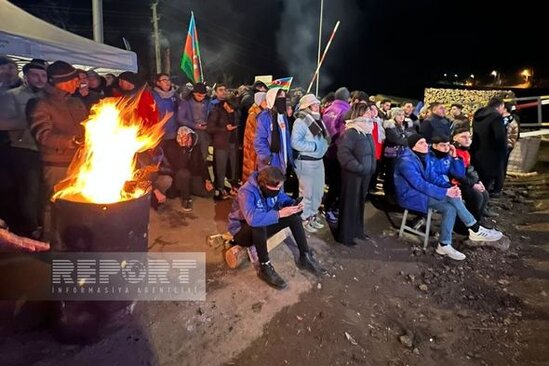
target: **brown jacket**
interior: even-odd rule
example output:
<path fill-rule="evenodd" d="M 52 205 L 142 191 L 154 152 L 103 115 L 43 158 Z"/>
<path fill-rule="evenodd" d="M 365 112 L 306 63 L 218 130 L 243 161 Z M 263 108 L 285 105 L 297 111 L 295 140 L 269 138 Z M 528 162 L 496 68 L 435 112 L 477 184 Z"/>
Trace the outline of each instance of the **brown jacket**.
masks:
<path fill-rule="evenodd" d="M 69 165 L 76 151 L 76 146 L 74 143 L 74 138 L 82 138 L 84 135 L 84 130 L 81 123 L 87 119 L 88 115 L 87 109 L 81 100 L 70 95 L 48 84 L 44 89 L 45 95 L 43 98 L 36 99 L 29 102 L 27 113 L 32 133 L 37 143 L 42 156 L 42 160 L 45 165 L 64 166 Z"/>
<path fill-rule="evenodd" d="M 256 132 L 257 122 L 257 115 L 263 110 L 255 104 L 253 104 L 249 109 L 245 127 L 243 143 L 243 158 L 242 179 L 242 183 L 245 183 L 253 172 L 257 170 L 257 154 L 254 147 L 254 141 Z"/>
<path fill-rule="evenodd" d="M 507 126 L 507 145 L 509 149 L 513 149 L 519 137 L 519 126 L 516 120 L 514 118 Z"/>

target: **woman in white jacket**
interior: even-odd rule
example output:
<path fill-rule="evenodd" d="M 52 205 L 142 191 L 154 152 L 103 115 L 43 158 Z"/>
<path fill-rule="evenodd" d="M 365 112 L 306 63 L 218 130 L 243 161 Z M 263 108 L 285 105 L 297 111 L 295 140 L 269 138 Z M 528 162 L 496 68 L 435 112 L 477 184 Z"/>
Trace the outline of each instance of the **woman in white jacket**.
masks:
<path fill-rule="evenodd" d="M 329 136 L 320 115 L 320 101 L 312 94 L 307 94 L 300 99 L 299 108 L 293 127 L 291 137 L 291 142 L 292 148 L 296 151 L 295 168 L 299 181 L 299 188 L 300 194 L 303 198 L 304 209 L 301 215 L 304 228 L 309 232 L 313 233 L 325 226 L 318 220 L 318 211 L 323 197 L 325 177 L 323 159 L 329 144 Z"/>

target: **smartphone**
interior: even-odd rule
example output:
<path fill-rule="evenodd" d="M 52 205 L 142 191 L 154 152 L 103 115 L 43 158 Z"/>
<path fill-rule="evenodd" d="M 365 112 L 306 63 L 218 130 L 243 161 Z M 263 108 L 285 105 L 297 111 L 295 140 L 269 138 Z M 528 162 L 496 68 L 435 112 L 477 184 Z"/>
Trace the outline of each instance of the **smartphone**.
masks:
<path fill-rule="evenodd" d="M 301 196 L 299 197 L 295 200 L 294 206 L 296 206 L 300 204 L 303 199 L 303 197 Z"/>

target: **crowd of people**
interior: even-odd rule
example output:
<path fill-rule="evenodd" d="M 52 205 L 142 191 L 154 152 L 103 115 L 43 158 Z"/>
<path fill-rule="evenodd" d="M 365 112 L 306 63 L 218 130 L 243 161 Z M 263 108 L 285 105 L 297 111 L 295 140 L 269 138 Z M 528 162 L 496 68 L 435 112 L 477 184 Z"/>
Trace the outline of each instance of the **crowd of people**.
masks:
<path fill-rule="evenodd" d="M 319 100 L 317 96 L 270 86 L 259 81 L 233 90 L 220 82 L 211 87 L 203 83 L 174 86 L 169 74 L 159 73 L 149 85 L 134 72 L 102 75 L 78 69 L 63 61 L 47 62 L 35 59 L 23 66 L 21 79 L 17 65 L 3 55 L 0 59 L 0 153 L 2 157 L 0 187 L 2 198 L 0 215 L 16 234 L 39 239 L 43 234 L 43 212 L 56 184 L 65 177 L 69 165 L 82 142 L 85 133 L 81 123 L 87 119 L 91 109 L 103 98 L 137 98 L 136 111 L 144 126 L 154 125 L 167 115 L 162 142 L 151 154 L 153 161 L 160 161 L 160 173 L 172 176 L 172 186 L 164 191 L 152 176 L 152 206 L 157 209 L 169 198 L 180 198 L 182 211 L 193 211 L 192 196 L 212 197 L 216 200 L 235 199 L 228 219 L 234 246 L 250 248 L 251 255 L 257 258 L 258 275 L 273 287 L 282 288 L 287 285 L 270 264 L 266 241 L 270 236 L 286 227 L 290 228 L 300 250 L 300 266 L 316 274 L 326 273 L 309 251 L 305 232 L 313 234 L 331 224 L 336 240 L 346 246 L 356 245 L 361 240 L 371 240 L 364 226 L 365 203 L 371 195 L 382 196 L 391 204 L 424 214 L 431 208 L 443 215 L 436 253 L 461 261 L 466 256 L 452 247 L 452 232 L 466 235 L 472 240 L 493 241 L 502 238 L 501 232 L 483 226 L 485 217 L 495 215 L 488 207 L 490 198 L 501 196 L 508 158 L 518 138 L 518 124 L 511 104 L 496 96 L 471 116 L 465 115 L 459 99 L 449 106 L 436 101 L 420 109 L 409 101 L 395 105 L 389 100 L 376 101 L 364 91 L 350 91 L 343 86 Z"/>

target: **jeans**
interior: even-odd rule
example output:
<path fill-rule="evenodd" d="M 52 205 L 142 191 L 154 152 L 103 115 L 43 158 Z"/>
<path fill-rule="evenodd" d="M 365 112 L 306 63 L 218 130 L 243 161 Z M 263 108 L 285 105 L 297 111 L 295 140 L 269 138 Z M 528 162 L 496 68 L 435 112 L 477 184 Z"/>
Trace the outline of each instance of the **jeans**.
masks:
<path fill-rule="evenodd" d="M 325 197 L 324 206 L 325 211 L 334 210 L 338 208 L 338 200 L 340 195 L 341 189 L 341 167 L 337 159 L 325 158 L 324 160 L 326 175 L 326 182 L 329 186 L 328 191 Z"/>
<path fill-rule="evenodd" d="M 295 170 L 299 180 L 299 194 L 303 197 L 303 201 L 304 208 L 301 216 L 303 220 L 308 218 L 317 214 L 320 206 L 324 191 L 324 179 L 325 181 L 324 165 L 322 160 L 296 160 L 295 164 L 296 166 Z"/>
<path fill-rule="evenodd" d="M 224 190 L 224 185 L 227 169 L 227 163 L 229 162 L 231 170 L 228 177 L 231 184 L 235 184 L 236 174 L 235 176 L 236 171 L 237 153 L 235 144 L 230 144 L 227 149 L 214 148 L 215 184 L 215 188 L 220 191 Z"/>
<path fill-rule="evenodd" d="M 207 163 L 208 149 L 211 143 L 211 136 L 208 132 L 200 130 L 197 130 L 196 133 L 198 137 L 198 144 L 200 147 L 203 159 L 205 163 Z"/>
<path fill-rule="evenodd" d="M 277 223 L 272 225 L 260 227 L 252 227 L 247 224 L 247 222 L 243 221 L 241 229 L 234 236 L 234 242 L 238 245 L 245 247 L 249 247 L 255 245 L 260 263 L 267 263 L 269 260 L 269 256 L 267 246 L 267 239 L 284 228 L 289 227 L 297 244 L 301 254 L 308 252 L 309 250 L 304 230 L 299 216 L 295 214 L 278 220 L 280 221 Z"/>
<path fill-rule="evenodd" d="M 477 222 L 470 212 L 466 208 L 462 199 L 460 198 L 452 198 L 446 197 L 440 201 L 433 198 L 429 197 L 428 202 L 428 207 L 438 211 L 442 216 L 440 239 L 440 243 L 443 245 L 451 245 L 452 241 L 452 233 L 455 221 L 457 215 L 461 221 L 465 224 L 466 227 L 471 227 Z"/>

